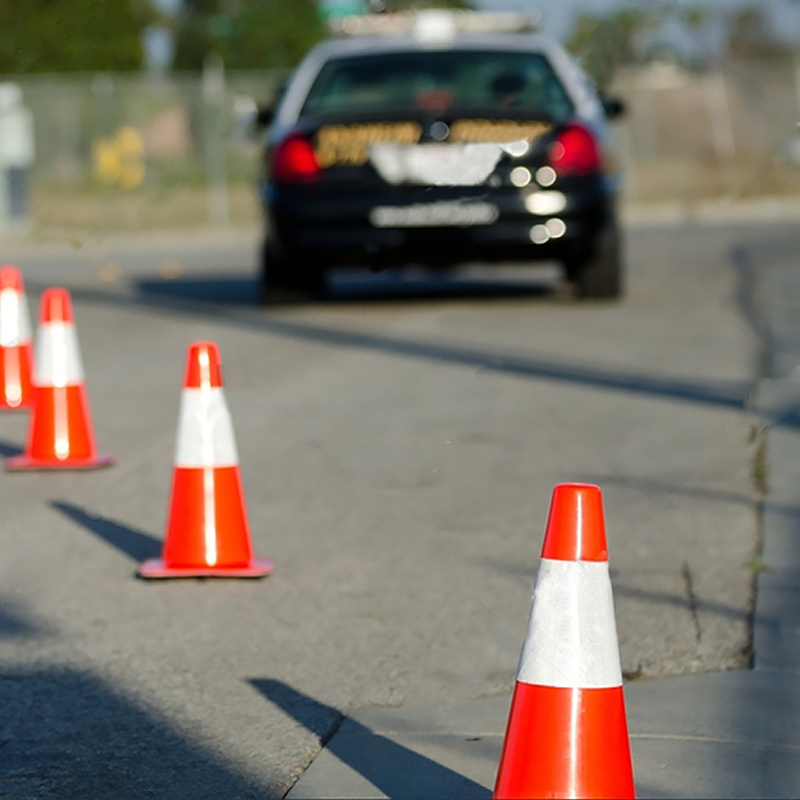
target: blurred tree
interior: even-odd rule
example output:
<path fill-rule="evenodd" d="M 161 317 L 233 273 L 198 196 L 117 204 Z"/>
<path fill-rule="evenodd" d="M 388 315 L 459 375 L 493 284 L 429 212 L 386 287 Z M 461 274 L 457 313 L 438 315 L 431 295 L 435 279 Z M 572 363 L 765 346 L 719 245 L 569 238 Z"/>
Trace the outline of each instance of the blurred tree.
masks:
<path fill-rule="evenodd" d="M 175 42 L 174 67 L 180 69 L 199 69 L 210 52 L 221 54 L 226 68 L 281 68 L 294 66 L 307 51 L 326 34 L 315 0 L 184 0 L 182 10 L 174 24 Z"/>
<path fill-rule="evenodd" d="M 173 68 L 198 69 L 202 67 L 203 61 L 207 53 L 215 49 L 216 44 L 211 31 L 211 20 L 215 13 L 218 4 L 217 0 L 183 0 L 178 15 L 167 23 L 172 30 L 174 38 Z"/>
<path fill-rule="evenodd" d="M 317 0 L 183 0 L 183 8 L 173 25 L 175 40 L 174 67 L 178 69 L 200 69 L 209 51 L 220 54 L 227 68 L 292 68 L 312 46 L 328 34 Z M 435 7 L 472 8 L 469 0 L 377 0 L 372 5 L 374 10 L 398 11 L 412 8 Z"/>
<path fill-rule="evenodd" d="M 619 67 L 643 61 L 645 49 L 644 37 L 658 26 L 659 20 L 653 10 L 642 6 L 622 8 L 605 15 L 596 15 L 589 12 L 579 12 L 565 41 L 565 46 L 580 62 L 583 68 L 601 90 L 609 87 Z"/>
<path fill-rule="evenodd" d="M 39 72 L 139 70 L 143 64 L 142 30 L 155 18 L 148 0 L 0 0 L 0 74 Z"/>
<path fill-rule="evenodd" d="M 689 35 L 696 45 L 689 59 L 696 68 L 703 68 L 714 62 L 719 56 L 719 46 L 714 40 L 714 17 L 708 7 L 697 4 L 680 6 L 676 21 Z"/>
<path fill-rule="evenodd" d="M 791 52 L 788 44 L 780 39 L 772 27 L 766 11 L 761 5 L 753 4 L 736 9 L 725 18 L 727 55 L 734 58 L 752 58 L 769 59 L 785 57 Z"/>

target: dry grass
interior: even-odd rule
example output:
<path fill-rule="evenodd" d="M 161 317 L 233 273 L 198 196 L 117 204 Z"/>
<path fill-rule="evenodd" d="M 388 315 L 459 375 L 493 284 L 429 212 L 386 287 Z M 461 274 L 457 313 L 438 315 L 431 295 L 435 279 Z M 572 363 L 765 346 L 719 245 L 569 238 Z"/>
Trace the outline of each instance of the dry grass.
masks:
<path fill-rule="evenodd" d="M 210 194 L 206 187 L 188 185 L 154 189 L 142 188 L 133 190 L 89 188 L 84 189 L 44 187 L 40 185 L 33 188 L 31 199 L 33 235 L 39 238 L 61 237 L 65 234 L 122 233 L 204 227 L 210 224 L 227 224 L 224 218 L 214 218 L 210 213 Z M 247 226 L 257 223 L 260 213 L 256 187 L 252 184 L 238 183 L 227 186 L 227 223 L 238 226 Z"/>
<path fill-rule="evenodd" d="M 715 163 L 713 159 L 703 160 L 672 158 L 651 161 L 634 167 L 627 175 L 627 193 L 631 200 L 641 203 L 666 202 L 672 201 L 689 204 L 721 198 L 749 200 L 761 197 L 800 197 L 800 167 L 775 161 L 759 160 L 742 160 L 725 164 Z"/>

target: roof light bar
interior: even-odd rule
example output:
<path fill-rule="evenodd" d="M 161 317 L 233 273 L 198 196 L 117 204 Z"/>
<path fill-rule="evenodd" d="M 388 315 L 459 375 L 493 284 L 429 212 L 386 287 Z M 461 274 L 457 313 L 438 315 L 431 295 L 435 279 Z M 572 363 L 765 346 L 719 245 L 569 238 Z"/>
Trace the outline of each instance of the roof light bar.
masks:
<path fill-rule="evenodd" d="M 515 12 L 475 12 L 460 10 L 429 9 L 424 11 L 368 15 L 351 15 L 331 20 L 328 25 L 331 33 L 338 36 L 390 35 L 411 34 L 423 39 L 460 33 L 520 33 L 536 31 L 541 16 L 538 11 L 523 14 Z"/>

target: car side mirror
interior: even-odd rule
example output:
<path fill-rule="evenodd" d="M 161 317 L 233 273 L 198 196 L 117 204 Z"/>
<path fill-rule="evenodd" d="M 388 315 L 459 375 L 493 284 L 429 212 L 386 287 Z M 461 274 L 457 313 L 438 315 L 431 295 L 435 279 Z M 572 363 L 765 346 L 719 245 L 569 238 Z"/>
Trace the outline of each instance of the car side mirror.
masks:
<path fill-rule="evenodd" d="M 626 111 L 625 103 L 621 99 L 613 97 L 603 97 L 601 100 L 603 111 L 607 119 L 615 119 L 624 115 Z"/>
<path fill-rule="evenodd" d="M 288 83 L 287 79 L 282 79 L 277 85 L 272 98 L 267 105 L 258 107 L 254 123 L 257 130 L 263 130 L 270 126 L 275 116 L 276 111 L 286 91 Z"/>

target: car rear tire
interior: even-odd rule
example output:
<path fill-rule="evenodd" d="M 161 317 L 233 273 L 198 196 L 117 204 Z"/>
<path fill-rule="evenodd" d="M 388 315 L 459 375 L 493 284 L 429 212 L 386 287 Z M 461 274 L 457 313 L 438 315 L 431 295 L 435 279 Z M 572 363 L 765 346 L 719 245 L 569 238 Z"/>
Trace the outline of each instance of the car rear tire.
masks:
<path fill-rule="evenodd" d="M 566 265 L 568 280 L 573 284 L 576 296 L 581 299 L 618 299 L 624 294 L 624 273 L 622 259 L 621 235 L 617 229 L 608 229 L 595 240 L 591 253 L 583 259 Z"/>
<path fill-rule="evenodd" d="M 324 265 L 299 257 L 296 253 L 268 240 L 262 248 L 261 275 L 261 299 L 262 303 L 316 299 L 324 294 L 326 287 L 326 278 Z"/>

